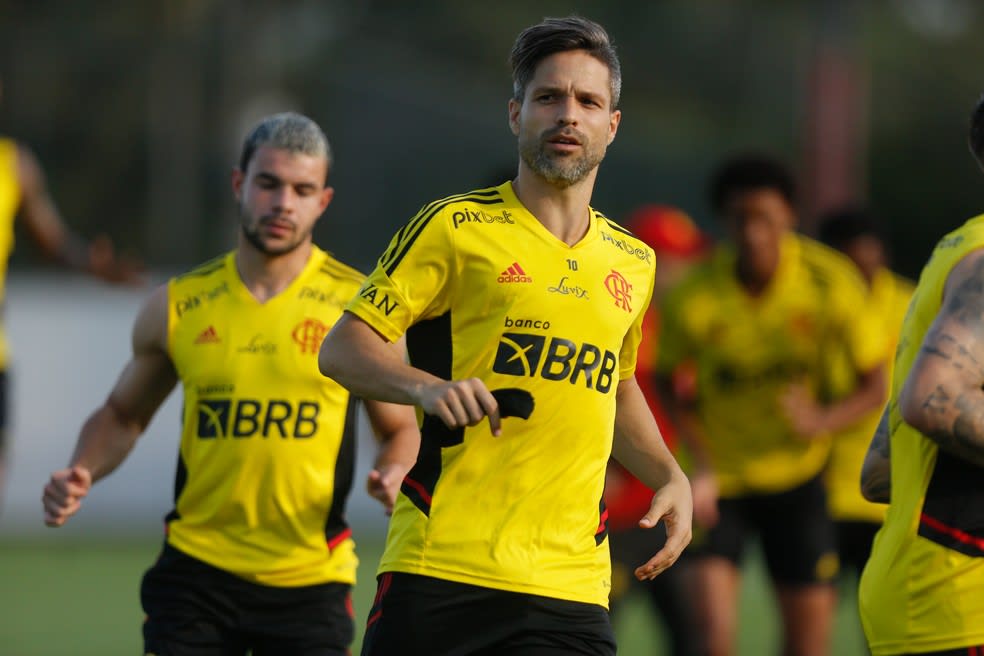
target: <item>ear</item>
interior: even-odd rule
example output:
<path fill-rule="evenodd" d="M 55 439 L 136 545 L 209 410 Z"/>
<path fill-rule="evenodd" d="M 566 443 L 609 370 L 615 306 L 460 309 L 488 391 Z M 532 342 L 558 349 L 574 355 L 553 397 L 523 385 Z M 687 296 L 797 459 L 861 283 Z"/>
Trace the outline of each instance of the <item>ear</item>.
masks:
<path fill-rule="evenodd" d="M 613 142 L 620 124 L 621 114 L 621 110 L 616 110 L 610 113 L 610 127 L 608 141 L 609 146 Z"/>
<path fill-rule="evenodd" d="M 522 106 L 520 102 L 513 98 L 508 101 L 508 114 L 510 129 L 515 136 L 519 136 L 519 116 Z"/>
<path fill-rule="evenodd" d="M 242 186 L 245 179 L 245 174 L 237 167 L 232 170 L 231 181 L 232 189 L 236 200 L 240 202 L 241 198 Z"/>
<path fill-rule="evenodd" d="M 335 191 L 333 187 L 327 186 L 321 191 L 320 205 L 320 209 L 323 214 L 324 211 L 333 199 Z"/>

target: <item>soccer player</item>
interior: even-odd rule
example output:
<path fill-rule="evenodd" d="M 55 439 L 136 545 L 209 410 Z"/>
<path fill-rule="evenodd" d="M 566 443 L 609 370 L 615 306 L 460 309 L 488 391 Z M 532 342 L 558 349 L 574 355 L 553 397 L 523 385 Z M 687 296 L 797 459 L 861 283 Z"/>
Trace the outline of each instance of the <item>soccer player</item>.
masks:
<path fill-rule="evenodd" d="M 855 320 L 867 322 L 885 337 L 884 363 L 890 373 L 900 329 L 914 289 L 912 282 L 892 272 L 888 267 L 888 253 L 879 223 L 867 209 L 848 207 L 828 213 L 820 218 L 818 234 L 820 241 L 848 256 L 857 267 L 865 284 L 866 293 L 863 307 L 858 308 Z M 872 503 L 863 498 L 858 483 L 865 454 L 883 411 L 879 408 L 833 436 L 831 452 L 825 475 L 830 515 L 835 520 L 841 573 L 859 576 L 870 553 L 872 541 L 885 516 L 885 505 Z M 847 390 L 854 383 L 849 364 L 845 363 L 841 385 Z"/>
<path fill-rule="evenodd" d="M 610 564 L 603 493 L 605 470 L 610 453 L 656 493 L 639 525 L 649 528 L 664 520 L 668 535 L 665 546 L 634 571 L 638 578 L 652 578 L 671 565 L 689 540 L 691 509 L 689 483 L 666 448 L 633 375 L 642 318 L 651 296 L 655 262 L 651 249 L 588 205 L 599 166 L 619 127 L 620 66 L 607 34 L 600 25 L 579 17 L 550 18 L 521 32 L 511 52 L 514 93 L 508 104 L 509 126 L 518 138 L 519 168 L 516 180 L 428 203 L 393 239 L 377 267 L 322 345 L 321 369 L 362 396 L 420 406 L 423 416 L 420 456 L 403 483 L 390 524 L 375 604 L 369 618 L 363 654 L 615 654 L 615 643 L 608 615 Z M 409 365 L 387 345 L 406 333 Z"/>
<path fill-rule="evenodd" d="M 858 421 L 885 402 L 883 338 L 855 319 L 864 297 L 860 279 L 849 260 L 829 248 L 795 234 L 795 186 L 788 171 L 773 158 L 751 154 L 726 160 L 713 176 L 710 187 L 711 203 L 727 228 L 728 240 L 668 295 L 661 314 L 663 320 L 659 352 L 660 387 L 680 437 L 695 454 L 693 478 L 695 521 L 707 529 L 695 551 L 699 610 L 711 654 L 734 654 L 738 612 L 737 599 L 743 553 L 753 535 L 760 539 L 782 617 L 785 655 L 827 654 L 836 596 L 832 583 L 838 569 L 834 529 L 827 512 L 821 473 L 829 451 L 829 435 Z M 672 371 L 689 359 L 697 368 L 697 398 L 695 404 L 682 404 L 670 391 Z M 850 391 L 841 393 L 834 383 L 833 356 L 847 359 L 852 374 Z"/>
<path fill-rule="evenodd" d="M 617 629 L 619 608 L 635 593 L 644 596 L 654 614 L 661 617 L 670 655 L 676 656 L 695 656 L 703 653 L 703 633 L 699 626 L 693 592 L 692 568 L 685 553 L 675 565 L 654 579 L 641 581 L 632 577 L 632 571 L 659 543 L 659 536 L 638 526 L 638 519 L 649 507 L 653 492 L 613 459 L 609 464 L 604 499 L 608 510 L 609 536 L 612 558 L 612 587 L 610 605 L 613 622 Z M 653 250 L 658 263 L 652 301 L 643 321 L 636 372 L 636 379 L 659 426 L 665 442 L 686 470 L 686 454 L 678 451 L 674 442 L 674 429 L 655 391 L 656 352 L 660 320 L 658 310 L 659 302 L 708 251 L 709 240 L 686 214 L 678 208 L 662 205 L 645 205 L 630 213 L 625 226 Z M 693 367 L 687 363 L 674 373 L 674 387 L 677 394 L 690 399 L 694 395 Z"/>
<path fill-rule="evenodd" d="M 53 472 L 43 494 L 46 524 L 60 526 L 77 511 L 91 485 L 117 468 L 178 380 L 184 389 L 183 427 L 175 483 L 175 507 L 167 516 L 163 553 L 142 579 L 141 598 L 147 619 L 144 625 L 145 652 L 157 654 L 345 654 L 353 636 L 349 597 L 357 562 L 343 512 L 354 466 L 354 403 L 347 390 L 320 374 L 315 363 L 322 338 L 362 283 L 362 276 L 312 244 L 312 229 L 335 193 L 327 183 L 331 159 L 328 141 L 313 120 L 288 112 L 264 118 L 248 135 L 231 181 L 242 223 L 237 248 L 169 281 L 152 295 L 135 320 L 132 342 L 133 354 L 105 403 L 84 424 L 68 468 Z M 391 498 L 414 458 L 420 438 L 411 409 L 367 400 L 366 407 L 384 446 L 370 484 L 376 496 Z"/>
<path fill-rule="evenodd" d="M 984 654 L 984 524 L 980 501 L 984 464 L 984 306 L 984 215 L 971 219 L 938 242 L 919 279 L 909 311 L 903 323 L 888 408 L 882 418 L 862 470 L 862 488 L 869 501 L 890 502 L 884 523 L 875 538 L 872 553 L 864 570 L 859 591 L 862 620 L 871 651 L 875 656 L 902 654 Z M 969 143 L 976 160 L 984 167 L 984 96 L 972 114 Z"/>
<path fill-rule="evenodd" d="M 46 257 L 67 267 L 88 273 L 109 282 L 131 283 L 140 281 L 140 267 L 135 261 L 117 257 L 111 241 L 103 235 L 88 243 L 71 231 L 62 219 L 47 187 L 43 168 L 30 148 L 8 137 L 0 137 L 0 303 L 4 297 L 8 259 L 14 245 L 15 225 L 18 219 L 31 239 Z M 5 332 L 0 324 L 0 497 L 5 486 L 5 451 L 8 396 L 8 374 L 9 353 Z M 0 96 L 2 96 L 2 81 L 0 81 Z"/>

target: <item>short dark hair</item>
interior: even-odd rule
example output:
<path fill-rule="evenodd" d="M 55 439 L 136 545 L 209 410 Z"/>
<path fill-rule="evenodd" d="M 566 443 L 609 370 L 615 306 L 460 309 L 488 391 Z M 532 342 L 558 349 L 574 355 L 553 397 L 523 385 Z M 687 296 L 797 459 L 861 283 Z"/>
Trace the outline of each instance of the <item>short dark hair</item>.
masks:
<path fill-rule="evenodd" d="M 546 18 L 541 22 L 527 28 L 517 37 L 510 55 L 510 63 L 512 70 L 514 99 L 521 102 L 538 65 L 544 59 L 553 54 L 582 49 L 608 67 L 610 75 L 611 109 L 615 109 L 619 103 L 621 87 L 621 71 L 620 62 L 607 32 L 600 24 L 578 16 L 569 16 L 564 18 Z"/>
<path fill-rule="evenodd" d="M 968 140 L 971 151 L 979 162 L 980 166 L 984 167 L 984 95 L 982 95 L 978 101 L 973 112 L 972 111 Z"/>
<path fill-rule="evenodd" d="M 818 220 L 818 239 L 825 244 L 839 250 L 843 250 L 852 241 L 860 237 L 871 236 L 884 243 L 884 235 L 881 223 L 878 218 L 867 208 L 856 206 L 847 206 L 823 213 Z"/>
<path fill-rule="evenodd" d="M 733 194 L 760 189 L 771 189 L 779 192 L 790 206 L 794 206 L 796 201 L 796 187 L 793 177 L 786 167 L 773 157 L 758 153 L 750 153 L 737 156 L 727 160 L 712 175 L 709 190 L 710 200 L 715 211 L 721 212 Z"/>

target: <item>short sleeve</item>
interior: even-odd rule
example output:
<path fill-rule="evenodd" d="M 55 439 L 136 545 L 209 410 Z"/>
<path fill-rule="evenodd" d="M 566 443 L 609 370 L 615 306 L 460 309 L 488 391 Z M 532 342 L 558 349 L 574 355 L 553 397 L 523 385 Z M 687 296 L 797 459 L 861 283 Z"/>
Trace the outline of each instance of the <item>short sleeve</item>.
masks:
<path fill-rule="evenodd" d="M 455 255 L 452 237 L 443 213 L 429 215 L 421 211 L 396 234 L 379 260 L 376 267 L 346 309 L 362 319 L 390 341 L 396 341 L 412 325 L 422 320 L 439 316 L 449 307 L 452 292 Z"/>
<path fill-rule="evenodd" d="M 649 305 L 652 299 L 654 284 L 654 271 L 650 268 L 647 293 L 644 304 L 633 321 L 623 341 L 619 356 L 619 368 L 620 380 L 626 380 L 634 375 L 637 362 L 640 343 L 642 339 L 642 326 L 649 309 Z"/>
<path fill-rule="evenodd" d="M 838 325 L 836 333 L 842 337 L 846 351 L 849 355 L 852 364 L 857 372 L 868 372 L 885 363 L 888 355 L 888 337 L 883 329 L 883 318 L 878 317 L 873 320 L 864 320 L 858 316 L 858 308 L 865 308 L 865 297 L 863 284 L 859 278 L 845 276 L 844 281 L 836 286 L 836 291 L 830 295 L 828 307 Z"/>

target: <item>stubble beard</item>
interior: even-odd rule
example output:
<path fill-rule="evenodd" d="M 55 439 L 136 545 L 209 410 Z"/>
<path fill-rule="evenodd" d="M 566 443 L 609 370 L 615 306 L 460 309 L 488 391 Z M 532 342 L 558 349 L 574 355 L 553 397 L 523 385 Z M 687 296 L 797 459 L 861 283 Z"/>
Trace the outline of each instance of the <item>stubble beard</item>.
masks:
<path fill-rule="evenodd" d="M 600 152 L 592 152 L 589 143 L 582 137 L 578 137 L 581 141 L 582 151 L 581 156 L 567 155 L 552 155 L 547 152 L 545 146 L 545 136 L 537 139 L 520 140 L 519 147 L 520 156 L 523 161 L 531 170 L 553 186 L 564 189 L 583 181 L 600 163 L 604 157 L 604 149 Z"/>
<path fill-rule="evenodd" d="M 281 256 L 292 252 L 302 245 L 310 234 L 298 235 L 297 239 L 278 248 L 273 248 L 264 242 L 260 236 L 259 229 L 262 220 L 254 223 L 252 228 L 250 225 L 250 217 L 246 215 L 242 207 L 240 205 L 240 224 L 243 235 L 250 244 L 258 251 L 267 256 Z"/>

